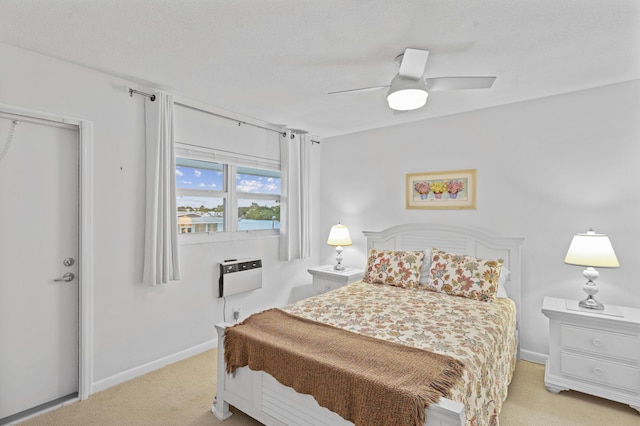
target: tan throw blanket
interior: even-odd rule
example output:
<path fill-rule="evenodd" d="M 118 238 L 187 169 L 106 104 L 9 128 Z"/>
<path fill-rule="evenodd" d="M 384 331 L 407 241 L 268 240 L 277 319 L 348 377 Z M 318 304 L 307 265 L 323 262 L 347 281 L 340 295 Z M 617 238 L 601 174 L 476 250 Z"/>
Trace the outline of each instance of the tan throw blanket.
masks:
<path fill-rule="evenodd" d="M 292 315 L 278 309 L 272 309 L 251 316 L 241 323 L 226 329 L 224 343 L 226 370 L 229 374 L 240 367 L 248 366 L 252 370 L 260 370 L 268 373 L 281 383 L 294 389 L 299 393 L 312 395 L 318 403 L 357 425 L 411 425 L 422 426 L 425 421 L 425 409 L 430 403 L 437 402 L 461 377 L 463 364 L 451 357 L 362 335 Z"/>

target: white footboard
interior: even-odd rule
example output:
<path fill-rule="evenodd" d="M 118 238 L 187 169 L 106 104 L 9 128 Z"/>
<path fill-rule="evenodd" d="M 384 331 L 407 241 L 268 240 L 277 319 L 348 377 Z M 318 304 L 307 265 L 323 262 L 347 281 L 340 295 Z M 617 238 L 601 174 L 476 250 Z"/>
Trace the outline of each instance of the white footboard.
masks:
<path fill-rule="evenodd" d="M 217 418 L 223 420 L 233 415 L 229 410 L 229 404 L 233 406 L 266 425 L 334 425 L 339 426 L 353 424 L 326 408 L 319 406 L 312 396 L 298 393 L 291 388 L 278 383 L 271 375 L 261 371 L 253 371 L 246 367 L 240 368 L 233 374 L 226 374 L 225 370 L 223 341 L 224 337 L 224 331 L 230 324 L 223 323 L 216 325 L 218 336 L 217 371 L 217 385 L 216 396 L 211 410 Z M 426 414 L 426 426 L 465 426 L 465 413 L 463 404 L 442 397 L 439 402 L 428 407 Z"/>

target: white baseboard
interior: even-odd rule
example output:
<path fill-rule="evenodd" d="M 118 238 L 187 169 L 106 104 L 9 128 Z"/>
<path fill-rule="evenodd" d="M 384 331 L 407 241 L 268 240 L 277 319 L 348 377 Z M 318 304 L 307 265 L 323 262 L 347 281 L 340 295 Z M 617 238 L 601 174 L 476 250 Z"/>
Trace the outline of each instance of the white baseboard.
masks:
<path fill-rule="evenodd" d="M 541 364 L 545 364 L 547 360 L 548 356 L 548 355 L 535 352 L 521 349 L 520 354 L 520 358 L 523 360 L 535 363 Z"/>
<path fill-rule="evenodd" d="M 217 338 L 216 339 L 200 344 L 179 352 L 122 372 L 101 380 L 92 383 L 91 388 L 91 394 L 98 392 L 148 373 L 156 370 L 168 365 L 217 347 Z"/>

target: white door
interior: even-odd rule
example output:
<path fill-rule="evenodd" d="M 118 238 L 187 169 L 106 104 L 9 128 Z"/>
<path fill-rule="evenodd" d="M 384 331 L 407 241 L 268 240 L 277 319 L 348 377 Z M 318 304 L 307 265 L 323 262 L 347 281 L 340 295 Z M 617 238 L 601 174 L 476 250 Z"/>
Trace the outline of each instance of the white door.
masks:
<path fill-rule="evenodd" d="M 0 115 L 0 424 L 7 422 L 17 414 L 75 397 L 78 392 L 78 342 L 79 306 L 78 257 L 79 247 L 78 220 L 79 137 L 77 127 L 44 121 L 16 119 L 18 124 L 8 115 Z"/>

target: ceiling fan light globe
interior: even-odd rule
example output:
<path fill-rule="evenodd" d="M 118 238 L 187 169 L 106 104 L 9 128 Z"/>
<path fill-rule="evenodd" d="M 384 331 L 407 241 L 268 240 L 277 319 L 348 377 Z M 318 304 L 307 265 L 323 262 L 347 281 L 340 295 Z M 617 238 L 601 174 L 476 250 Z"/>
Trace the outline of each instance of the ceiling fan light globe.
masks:
<path fill-rule="evenodd" d="M 391 109 L 404 111 L 418 109 L 425 105 L 428 95 L 427 91 L 422 89 L 417 89 L 403 89 L 394 91 L 390 91 L 387 97 L 388 104 Z"/>
<path fill-rule="evenodd" d="M 394 110 L 406 111 L 420 108 L 426 104 L 428 94 L 426 84 L 423 79 L 404 78 L 398 74 L 392 80 L 387 96 L 387 101 L 390 108 Z"/>

